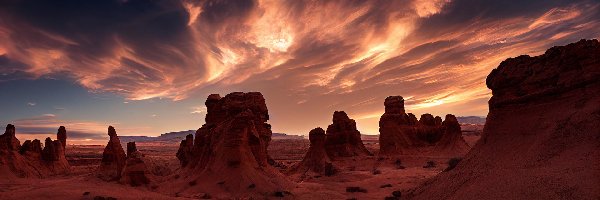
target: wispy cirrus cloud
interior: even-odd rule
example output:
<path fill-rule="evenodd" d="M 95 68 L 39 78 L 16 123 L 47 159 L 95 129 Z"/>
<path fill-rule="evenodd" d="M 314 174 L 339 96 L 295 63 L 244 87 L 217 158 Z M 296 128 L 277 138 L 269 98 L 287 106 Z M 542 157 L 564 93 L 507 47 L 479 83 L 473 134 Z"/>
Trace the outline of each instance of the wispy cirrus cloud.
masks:
<path fill-rule="evenodd" d="M 600 3 L 593 1 L 506 1 L 438 0 L 366 1 L 275 1 L 264 0 L 224 1 L 73 1 L 64 2 L 71 6 L 61 7 L 53 2 L 11 1 L 0 10 L 0 69 L 0 81 L 12 75 L 24 78 L 32 78 L 57 74 L 66 75 L 91 91 L 115 92 L 133 100 L 142 100 L 156 97 L 177 100 L 200 97 L 210 93 L 253 90 L 263 92 L 267 97 L 274 125 L 290 131 L 308 131 L 311 127 L 328 121 L 332 110 L 345 110 L 361 119 L 376 118 L 383 110 L 382 100 L 391 94 L 412 97 L 407 103 L 407 108 L 414 112 L 474 114 L 483 115 L 486 111 L 485 100 L 490 94 L 484 83 L 486 75 L 504 59 L 522 54 L 539 54 L 551 46 L 569 43 L 582 38 L 600 37 Z M 312 123 L 296 124 L 297 117 L 306 119 Z M 372 133 L 377 129 L 375 124 L 367 127 Z M 202 112 L 195 108 L 192 113 Z"/>

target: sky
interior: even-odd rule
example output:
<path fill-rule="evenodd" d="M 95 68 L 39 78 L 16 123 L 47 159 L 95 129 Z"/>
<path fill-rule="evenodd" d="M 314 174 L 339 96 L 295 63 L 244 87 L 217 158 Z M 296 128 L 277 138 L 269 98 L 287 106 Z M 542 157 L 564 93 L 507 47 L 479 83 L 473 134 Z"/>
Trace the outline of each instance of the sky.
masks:
<path fill-rule="evenodd" d="M 223 95 L 232 92 L 260 91 L 265 97 L 273 131 L 301 135 L 316 127 L 327 127 L 335 110 L 344 110 L 355 120 L 362 134 L 378 134 L 378 121 L 384 110 L 383 101 L 387 96 L 400 95 L 404 97 L 407 110 L 418 115 L 428 113 L 441 116 L 450 113 L 460 116 L 487 116 L 487 102 L 492 92 L 485 87 L 485 77 L 504 59 L 525 54 L 538 56 L 550 47 L 600 37 L 600 2 L 596 0 L 541 0 L 519 1 L 477 0 L 355 0 L 321 1 L 291 0 L 244 0 L 232 1 L 210 0 L 195 1 L 185 0 L 71 0 L 67 1 L 3 0 L 0 6 L 0 124 L 15 123 L 19 139 L 54 137 L 59 126 L 66 126 L 71 144 L 106 143 L 107 127 L 112 124 L 120 135 L 141 135 L 156 136 L 166 132 L 198 129 L 204 122 L 206 96 L 215 93 Z"/>

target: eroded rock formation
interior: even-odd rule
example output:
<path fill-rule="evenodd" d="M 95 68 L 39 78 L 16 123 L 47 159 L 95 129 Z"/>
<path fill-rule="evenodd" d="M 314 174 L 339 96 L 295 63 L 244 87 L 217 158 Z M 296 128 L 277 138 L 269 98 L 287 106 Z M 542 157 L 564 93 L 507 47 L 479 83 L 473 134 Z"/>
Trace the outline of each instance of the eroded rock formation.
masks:
<path fill-rule="evenodd" d="M 582 40 L 576 43 L 549 49 L 542 55 L 534 57 L 522 56 L 505 60 L 487 76 L 486 84 L 492 91 L 492 96 L 489 102 L 489 110 L 482 138 L 462 161 L 452 170 L 439 175 L 416 191 L 414 199 L 600 199 L 600 132 L 600 43 L 596 40 Z"/>
<path fill-rule="evenodd" d="M 66 141 L 67 137 L 66 132 L 66 128 L 64 126 L 60 126 L 58 130 L 57 137 L 58 141 L 60 141 L 64 150 L 65 146 L 66 148 Z"/>
<path fill-rule="evenodd" d="M 190 161 L 193 157 L 193 153 L 194 143 L 193 139 L 194 139 L 192 134 L 186 135 L 186 139 L 181 141 L 178 151 L 176 155 L 179 160 L 182 167 L 186 167 Z"/>
<path fill-rule="evenodd" d="M 335 174 L 335 169 L 325 149 L 326 136 L 325 132 L 322 128 L 318 127 L 310 131 L 309 134 L 310 145 L 308 150 L 301 162 L 298 163 L 291 168 L 290 173 L 303 173 L 312 172 L 321 175 L 329 176 Z"/>
<path fill-rule="evenodd" d="M 42 150 L 40 140 L 26 140 L 21 147 L 21 145 L 15 134 L 15 126 L 8 124 L 5 133 L 0 136 L 0 177 L 35 177 L 42 178 L 53 175 L 70 173 L 70 167 L 65 156 L 65 150 L 60 141 L 56 140 L 46 139 L 44 149 Z M 66 130 L 63 126 L 63 133 L 66 140 Z"/>
<path fill-rule="evenodd" d="M 150 177 L 149 179 L 150 174 L 146 165 L 143 159 L 144 155 L 140 152 L 137 149 L 135 142 L 127 142 L 127 157 L 125 165 L 121 173 L 120 183 L 121 183 L 133 186 L 138 186 L 145 185 L 150 183 Z"/>
<path fill-rule="evenodd" d="M 371 155 L 371 153 L 367 150 L 362 141 L 360 132 L 356 129 L 356 122 L 352 119 L 349 118 L 347 114 L 343 111 L 335 111 L 333 115 L 332 124 L 328 126 L 326 133 L 325 147 L 326 151 L 330 158 L 343 157 L 358 156 L 365 155 Z"/>
<path fill-rule="evenodd" d="M 464 155 L 469 149 L 467 143 L 463 140 L 459 124 L 454 115 L 447 115 L 444 121 L 438 116 L 434 116 L 430 114 L 423 114 L 418 121 L 413 113 L 406 113 L 404 106 L 404 99 L 400 96 L 391 96 L 386 98 L 384 104 L 385 108 L 385 112 L 380 119 L 379 123 L 380 129 L 380 150 L 379 154 L 383 156 L 412 155 L 426 155 L 457 156 Z"/>
<path fill-rule="evenodd" d="M 267 148 L 271 139 L 271 127 L 267 122 L 269 116 L 265 101 L 261 93 L 255 92 L 245 93 L 235 92 L 221 98 L 218 94 L 213 94 L 208 97 L 205 103 L 207 107 L 206 122 L 196 133 L 195 139 L 189 138 L 182 142 L 178 157 L 184 165 L 179 184 L 188 187 L 192 185 L 196 188 L 195 192 L 207 190 L 227 190 L 232 196 L 251 196 L 261 194 L 268 194 L 290 186 L 289 182 L 274 168 L 268 164 Z M 192 154 L 184 153 L 192 149 Z M 193 143 L 193 147 L 189 147 L 190 143 Z"/>
<path fill-rule="evenodd" d="M 106 181 L 110 181 L 119 180 L 121 177 L 121 173 L 126 163 L 126 155 L 123 149 L 118 136 L 114 127 L 110 126 L 108 128 L 109 141 L 104 150 L 102 160 L 100 166 L 98 170 L 98 177 Z"/>

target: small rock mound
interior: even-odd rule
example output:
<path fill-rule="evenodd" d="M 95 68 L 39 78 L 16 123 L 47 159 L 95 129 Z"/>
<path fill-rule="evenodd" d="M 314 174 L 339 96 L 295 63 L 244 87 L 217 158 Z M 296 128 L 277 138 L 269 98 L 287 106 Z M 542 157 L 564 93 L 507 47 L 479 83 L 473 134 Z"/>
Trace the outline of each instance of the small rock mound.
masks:
<path fill-rule="evenodd" d="M 356 129 L 356 122 L 352 119 L 349 118 L 347 114 L 343 111 L 335 111 L 333 115 L 333 123 L 328 126 L 326 133 L 325 147 L 326 151 L 330 158 L 342 157 L 361 156 L 367 156 L 372 154 L 367 150 L 362 141 L 360 132 Z"/>
<path fill-rule="evenodd" d="M 113 181 L 121 179 L 121 173 L 126 163 L 127 157 L 123 149 L 118 136 L 114 127 L 110 126 L 108 128 L 109 141 L 104 150 L 102 159 L 97 175 L 101 179 L 107 181 Z"/>
<path fill-rule="evenodd" d="M 290 173 L 303 173 L 312 172 L 321 175 L 329 176 L 335 174 L 335 169 L 325 149 L 325 144 L 326 136 L 325 132 L 322 128 L 318 127 L 310 131 L 309 134 L 310 145 L 308 151 L 305 155 L 302 161 L 291 167 Z"/>

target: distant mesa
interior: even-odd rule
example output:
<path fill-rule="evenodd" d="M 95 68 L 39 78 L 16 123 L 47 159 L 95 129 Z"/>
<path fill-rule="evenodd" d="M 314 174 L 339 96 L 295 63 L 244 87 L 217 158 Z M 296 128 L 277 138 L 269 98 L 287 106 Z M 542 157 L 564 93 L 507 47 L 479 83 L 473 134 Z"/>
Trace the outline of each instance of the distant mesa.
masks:
<path fill-rule="evenodd" d="M 57 136 L 58 140 L 53 140 L 50 138 L 46 138 L 43 150 L 40 140 L 36 139 L 32 140 L 27 140 L 21 145 L 19 140 L 15 136 L 16 129 L 14 125 L 8 123 L 5 133 L 0 136 L 0 177 L 4 177 L 8 178 L 13 177 L 32 177 L 43 178 L 54 175 L 67 174 L 71 171 L 65 156 L 65 146 L 67 133 L 65 128 L 61 126 L 58 131 Z"/>
<path fill-rule="evenodd" d="M 456 117 L 450 114 L 446 115 L 443 121 L 441 117 L 428 114 L 421 115 L 418 121 L 414 114 L 410 113 L 406 113 L 404 106 L 404 99 L 400 96 L 391 96 L 386 98 L 384 102 L 385 112 L 381 117 L 379 123 L 380 138 L 379 136 L 380 151 L 379 155 L 384 156 L 415 155 L 461 156 L 468 152 L 469 147 L 462 137 L 461 128 Z"/>
<path fill-rule="evenodd" d="M 505 60 L 487 76 L 486 84 L 492 91 L 492 96 L 489 102 L 489 112 L 483 136 L 466 157 L 452 170 L 438 175 L 415 191 L 412 199 L 597 199 L 600 195 L 599 179 L 600 175 L 600 136 L 600 43 L 596 40 L 582 40 L 576 43 L 548 49 L 543 55 L 533 57 L 521 56 Z"/>
<path fill-rule="evenodd" d="M 326 132 L 325 147 L 326 151 L 330 158 L 342 157 L 363 156 L 368 156 L 372 154 L 367 150 L 362 141 L 360 132 L 357 129 L 355 120 L 349 118 L 347 114 L 343 111 L 335 111 L 333 115 L 332 124 L 328 126 Z"/>
<path fill-rule="evenodd" d="M 173 187 L 182 189 L 191 187 L 195 189 L 186 189 L 182 192 L 192 192 L 222 191 L 225 187 L 232 198 L 253 196 L 263 198 L 265 194 L 271 194 L 276 191 L 281 191 L 292 186 L 279 171 L 269 164 L 267 150 L 272 134 L 271 127 L 267 122 L 269 116 L 265 101 L 261 93 L 255 92 L 244 93 L 240 92 L 235 92 L 222 97 L 217 94 L 213 94 L 208 97 L 205 103 L 207 107 L 206 122 L 196 133 L 195 138 L 187 137 L 181 144 L 177 155 L 183 167 L 177 179 L 173 180 Z"/>

